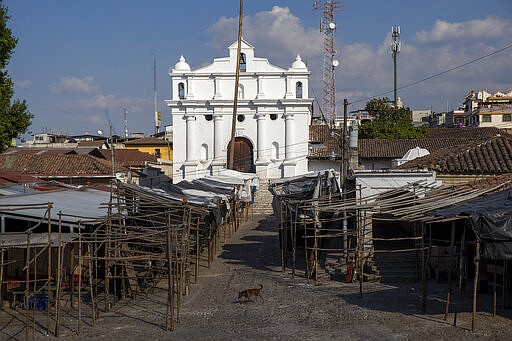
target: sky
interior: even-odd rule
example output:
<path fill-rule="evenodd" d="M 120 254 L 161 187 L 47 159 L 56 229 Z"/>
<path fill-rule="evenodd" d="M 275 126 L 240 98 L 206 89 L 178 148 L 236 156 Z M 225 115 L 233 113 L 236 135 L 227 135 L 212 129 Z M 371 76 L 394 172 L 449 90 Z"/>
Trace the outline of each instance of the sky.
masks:
<path fill-rule="evenodd" d="M 156 81 L 158 110 L 162 113 L 163 126 L 171 124 L 171 116 L 163 101 L 171 97 L 169 70 L 183 54 L 192 69 L 211 63 L 216 58 L 228 55 L 227 47 L 237 39 L 239 0 L 202 0 L 190 1 L 168 0 L 46 0 L 2 0 L 10 17 L 7 25 L 19 41 L 7 70 L 15 83 L 15 97 L 26 101 L 34 118 L 28 130 L 32 133 L 46 132 L 75 135 L 108 131 L 111 124 L 114 133 L 123 136 L 125 130 L 124 111 L 126 107 L 128 133 L 154 133 L 154 81 L 153 64 L 156 59 Z M 335 45 L 340 65 L 335 69 L 337 112 L 342 115 L 344 98 L 348 99 L 350 111 L 361 109 L 373 97 L 393 97 L 393 63 L 390 50 L 391 26 L 400 26 L 402 47 L 397 59 L 398 95 L 406 106 L 414 110 L 432 110 L 438 112 L 456 109 L 461 106 L 465 95 L 469 90 L 506 91 L 512 89 L 512 0 L 435 0 L 427 1 L 405 0 L 345 0 L 335 15 Z M 312 8 L 313 0 L 244 0 L 243 38 L 254 46 L 256 56 L 268 58 L 271 64 L 288 69 L 298 53 L 311 71 L 310 86 L 321 104 L 322 90 L 323 34 L 319 30 L 322 12 Z"/>

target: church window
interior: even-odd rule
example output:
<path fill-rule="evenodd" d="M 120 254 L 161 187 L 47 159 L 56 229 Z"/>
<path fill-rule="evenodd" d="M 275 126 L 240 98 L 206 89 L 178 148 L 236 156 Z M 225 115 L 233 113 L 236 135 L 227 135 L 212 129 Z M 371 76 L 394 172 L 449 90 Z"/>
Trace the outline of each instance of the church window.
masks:
<path fill-rule="evenodd" d="M 245 119 L 245 115 L 238 115 L 237 118 L 238 122 L 243 122 Z"/>
<path fill-rule="evenodd" d="M 271 159 L 275 160 L 279 159 L 279 146 L 278 142 L 273 142 L 272 144 L 271 155 Z"/>
<path fill-rule="evenodd" d="M 214 117 L 210 114 L 206 114 L 208 115 L 205 115 L 205 120 L 207 121 L 211 121 L 213 118 Z"/>
<path fill-rule="evenodd" d="M 302 82 L 297 82 L 296 85 L 296 98 L 303 98 L 303 87 Z"/>
<path fill-rule="evenodd" d="M 278 116 L 277 114 L 270 114 L 270 119 L 272 120 L 276 120 Z"/>
<path fill-rule="evenodd" d="M 185 99 L 185 88 L 184 83 L 179 83 L 178 86 L 178 95 L 179 99 Z"/>
<path fill-rule="evenodd" d="M 244 99 L 244 88 L 242 84 L 240 84 L 238 90 L 238 99 Z"/>
<path fill-rule="evenodd" d="M 246 72 L 246 55 L 243 53 L 241 53 L 240 56 L 240 72 Z"/>
<path fill-rule="evenodd" d="M 208 145 L 206 144 L 202 144 L 201 147 L 201 160 L 203 161 L 208 160 Z"/>

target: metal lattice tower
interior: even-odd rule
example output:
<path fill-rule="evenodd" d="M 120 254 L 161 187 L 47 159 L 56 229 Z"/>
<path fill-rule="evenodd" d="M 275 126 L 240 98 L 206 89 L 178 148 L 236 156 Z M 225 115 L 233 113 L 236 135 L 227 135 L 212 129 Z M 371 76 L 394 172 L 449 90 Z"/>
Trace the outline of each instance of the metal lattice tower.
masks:
<path fill-rule="evenodd" d="M 319 1 L 315 0 L 313 3 L 313 9 L 322 9 L 323 16 L 320 23 L 320 31 L 324 33 L 323 51 L 324 55 L 323 66 L 323 78 L 322 82 L 323 88 L 323 100 L 322 111 L 326 119 L 330 125 L 334 125 L 336 114 L 335 78 L 334 68 L 339 65 L 339 63 L 335 56 L 337 52 L 334 47 L 334 35 L 336 28 L 336 24 L 334 18 L 334 14 L 336 10 L 342 8 L 341 2 L 331 0 Z"/>

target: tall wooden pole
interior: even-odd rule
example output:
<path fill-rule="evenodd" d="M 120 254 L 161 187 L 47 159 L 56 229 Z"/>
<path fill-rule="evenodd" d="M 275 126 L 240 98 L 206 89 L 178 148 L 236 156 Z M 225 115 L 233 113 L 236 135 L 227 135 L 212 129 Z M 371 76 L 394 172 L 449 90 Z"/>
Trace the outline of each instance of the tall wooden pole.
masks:
<path fill-rule="evenodd" d="M 474 286 L 473 289 L 473 309 L 471 329 L 473 332 L 475 328 L 476 313 L 477 305 L 477 292 L 479 276 L 479 272 L 480 252 L 480 242 L 481 241 L 477 240 L 476 247 L 476 253 L 474 262 L 475 264 Z"/>
<path fill-rule="evenodd" d="M 243 0 L 240 0 L 239 15 L 239 29 L 238 34 L 237 57 L 236 74 L 235 78 L 234 95 L 233 111 L 231 136 L 229 152 L 228 169 L 234 169 L 234 146 L 236 131 L 237 111 L 238 97 L 238 93 L 240 70 L 240 61 L 242 33 L 243 4 Z"/>
<path fill-rule="evenodd" d="M 25 288 L 25 308 L 26 312 L 25 331 L 25 338 L 27 341 L 29 340 L 30 316 L 29 293 L 30 294 L 29 290 L 30 290 L 29 286 L 30 280 L 30 237 L 31 233 L 30 230 L 27 234 L 27 241 L 26 260 L 25 271 L 26 269 Z"/>
<path fill-rule="evenodd" d="M 60 308 L 61 290 L 61 283 L 62 271 L 61 273 L 62 265 L 62 234 L 61 236 L 62 228 L 62 213 L 63 212 L 59 211 L 58 216 L 59 216 L 58 227 L 58 241 L 57 252 L 58 256 L 57 263 L 57 271 L 56 294 L 55 317 L 55 329 L 54 333 L 56 337 L 59 337 L 59 312 Z"/>
<path fill-rule="evenodd" d="M 48 290 L 47 309 L 47 329 L 46 333 L 48 337 L 50 334 L 51 308 L 52 304 L 51 291 L 51 287 L 52 275 L 51 277 L 52 269 L 52 244 L 51 235 L 52 231 L 51 230 L 51 213 L 52 203 L 49 202 L 48 205 L 48 234 L 47 239 L 48 247 L 47 254 L 48 252 L 47 269 L 47 279 L 48 283 L 47 286 Z"/>
<path fill-rule="evenodd" d="M 445 310 L 444 320 L 446 321 L 448 317 L 449 311 L 449 307 L 451 302 L 452 282 L 452 270 L 454 254 L 454 250 L 455 228 L 455 221 L 453 221 L 451 227 L 451 234 L 450 251 L 448 279 L 448 290 L 446 303 Z"/>
<path fill-rule="evenodd" d="M 455 306 L 454 320 L 453 325 L 456 326 L 457 322 L 457 316 L 459 303 L 461 299 L 462 291 L 463 274 L 464 268 L 464 259 L 465 241 L 466 225 L 466 221 L 464 224 L 464 229 L 462 233 L 460 250 L 459 251 L 459 278 L 458 295 L 457 302 Z"/>

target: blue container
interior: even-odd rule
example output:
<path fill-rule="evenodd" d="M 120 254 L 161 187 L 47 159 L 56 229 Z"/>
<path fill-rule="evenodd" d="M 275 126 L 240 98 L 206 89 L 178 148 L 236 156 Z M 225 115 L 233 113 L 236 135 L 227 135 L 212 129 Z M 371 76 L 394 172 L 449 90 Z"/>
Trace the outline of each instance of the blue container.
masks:
<path fill-rule="evenodd" d="M 35 308 L 34 305 L 34 297 L 29 297 L 29 309 L 32 310 L 36 310 L 38 311 L 43 310 L 47 310 L 48 304 L 48 298 L 46 297 L 36 297 Z"/>

